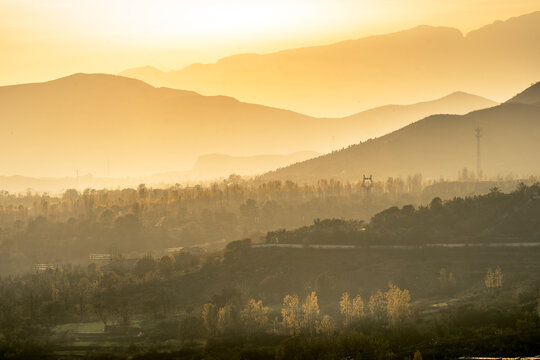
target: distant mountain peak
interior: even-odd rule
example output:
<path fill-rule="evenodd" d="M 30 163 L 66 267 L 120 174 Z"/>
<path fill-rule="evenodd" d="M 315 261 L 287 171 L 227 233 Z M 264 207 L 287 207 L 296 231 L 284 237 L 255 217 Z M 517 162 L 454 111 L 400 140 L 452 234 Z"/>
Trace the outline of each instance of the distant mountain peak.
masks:
<path fill-rule="evenodd" d="M 378 107 L 361 112 L 345 117 L 345 119 L 357 119 L 366 114 L 374 114 L 370 116 L 384 119 L 387 124 L 389 120 L 389 114 L 380 113 L 383 111 L 388 111 L 395 112 L 398 108 L 404 111 L 409 111 L 413 118 L 408 120 L 404 117 L 404 112 L 400 112 L 397 120 L 402 126 L 393 126 L 392 131 L 408 124 L 413 120 L 417 120 L 432 114 L 443 113 L 465 114 L 469 112 L 498 105 L 498 103 L 484 97 L 461 91 L 456 91 L 442 97 L 431 100 L 406 105 L 398 104 L 391 104 Z"/>
<path fill-rule="evenodd" d="M 455 91 L 441 98 L 442 99 L 446 98 L 459 97 L 467 97 L 472 96 L 476 97 L 477 96 L 463 91 Z"/>
<path fill-rule="evenodd" d="M 155 88 L 151 85 L 141 80 L 123 76 L 101 73 L 76 73 L 74 74 L 63 77 L 47 82 L 53 84 L 65 84 L 74 85 L 78 83 L 84 83 L 85 88 L 91 85 L 112 86 L 122 85 L 125 86 L 134 87 Z"/>
<path fill-rule="evenodd" d="M 486 102 L 491 102 L 493 106 L 494 105 L 498 104 L 497 103 L 487 98 L 477 95 L 462 91 L 456 91 L 451 93 L 436 100 L 457 100 L 462 101 L 473 100 L 478 101 L 478 100 Z"/>

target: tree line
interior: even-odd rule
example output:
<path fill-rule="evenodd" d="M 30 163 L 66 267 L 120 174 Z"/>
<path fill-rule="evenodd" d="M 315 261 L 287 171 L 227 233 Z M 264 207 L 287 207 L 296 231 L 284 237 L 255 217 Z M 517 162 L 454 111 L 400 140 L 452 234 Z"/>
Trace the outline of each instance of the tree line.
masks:
<path fill-rule="evenodd" d="M 339 219 L 316 219 L 311 225 L 292 230 L 283 229 L 268 232 L 265 238 L 265 243 L 300 244 L 334 244 L 363 246 L 368 245 L 417 245 L 439 243 L 524 242 L 536 241 L 540 233 L 540 224 L 537 220 L 540 215 L 540 184 L 536 183 L 529 186 L 521 184 L 512 192 L 504 193 L 497 187 L 491 188 L 488 194 L 462 198 L 458 197 L 444 201 L 438 197 L 433 198 L 428 205 L 416 207 L 410 204 L 401 207 L 393 206 L 375 214 L 369 222 Z"/>

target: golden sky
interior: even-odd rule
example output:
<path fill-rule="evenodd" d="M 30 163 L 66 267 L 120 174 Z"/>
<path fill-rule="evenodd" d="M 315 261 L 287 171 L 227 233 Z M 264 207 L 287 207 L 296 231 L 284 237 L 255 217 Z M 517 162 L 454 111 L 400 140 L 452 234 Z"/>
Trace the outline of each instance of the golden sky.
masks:
<path fill-rule="evenodd" d="M 540 9 L 540 1 L 536 0 L 267 0 L 91 0 L 0 0 L 0 85 L 48 80 L 77 72 L 98 72 L 117 73 L 127 68 L 151 64 L 164 70 L 177 69 L 194 62 L 213 62 L 222 57 L 241 52 L 269 52 L 294 47 L 323 44 L 375 34 L 400 30 L 422 24 L 452 26 L 465 32 L 494 21 L 520 15 Z"/>

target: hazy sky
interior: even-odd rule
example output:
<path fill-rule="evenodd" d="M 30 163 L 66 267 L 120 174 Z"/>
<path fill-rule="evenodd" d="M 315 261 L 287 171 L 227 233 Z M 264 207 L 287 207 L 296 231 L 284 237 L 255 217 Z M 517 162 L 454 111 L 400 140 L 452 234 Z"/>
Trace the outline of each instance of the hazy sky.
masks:
<path fill-rule="evenodd" d="M 193 62 L 212 62 L 221 57 L 241 52 L 269 52 L 292 47 L 323 44 L 380 33 L 395 31 L 421 24 L 453 26 L 465 32 L 493 21 L 540 10 L 539 0 L 305 0 L 232 0 L 226 1 L 204 0 L 0 0 L 0 85 L 47 80 L 76 72 L 101 72 L 116 73 L 130 67 L 153 65 L 163 69 L 177 69 Z"/>

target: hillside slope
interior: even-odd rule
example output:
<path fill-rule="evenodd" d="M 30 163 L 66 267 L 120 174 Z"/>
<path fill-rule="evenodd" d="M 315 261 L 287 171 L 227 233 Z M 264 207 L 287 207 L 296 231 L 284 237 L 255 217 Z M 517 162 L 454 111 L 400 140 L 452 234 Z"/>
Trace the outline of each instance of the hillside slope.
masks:
<path fill-rule="evenodd" d="M 482 97 L 462 92 L 455 92 L 444 97 L 430 101 L 407 105 L 387 105 L 371 109 L 352 115 L 342 118 L 342 127 L 349 129 L 354 130 L 350 137 L 343 143 L 348 145 L 376 137 L 381 136 L 433 114 L 458 114 L 462 115 L 472 111 L 492 107 L 498 104 L 497 103 Z"/>
<path fill-rule="evenodd" d="M 509 103 L 520 103 L 525 104 L 540 105 L 540 82 L 537 82 L 532 86 L 528 88 L 514 97 L 507 102 Z"/>
<path fill-rule="evenodd" d="M 322 178 L 334 178 L 352 180 L 358 180 L 364 174 L 371 174 L 379 180 L 391 176 L 404 176 L 420 173 L 429 178 L 449 177 L 455 178 L 461 168 L 476 169 L 476 145 L 475 128 L 481 126 L 483 135 L 481 141 L 482 167 L 484 174 L 489 176 L 504 175 L 511 173 L 523 175 L 540 174 L 540 106 L 529 104 L 537 102 L 527 96 L 523 98 L 519 97 L 498 106 L 469 113 L 465 115 L 433 115 L 387 135 L 326 155 L 281 169 L 264 175 L 263 179 L 289 179 L 297 181 L 315 181 Z M 536 84 L 524 93 L 535 93 L 540 84 Z M 526 99 L 523 104 L 520 99 Z"/>

